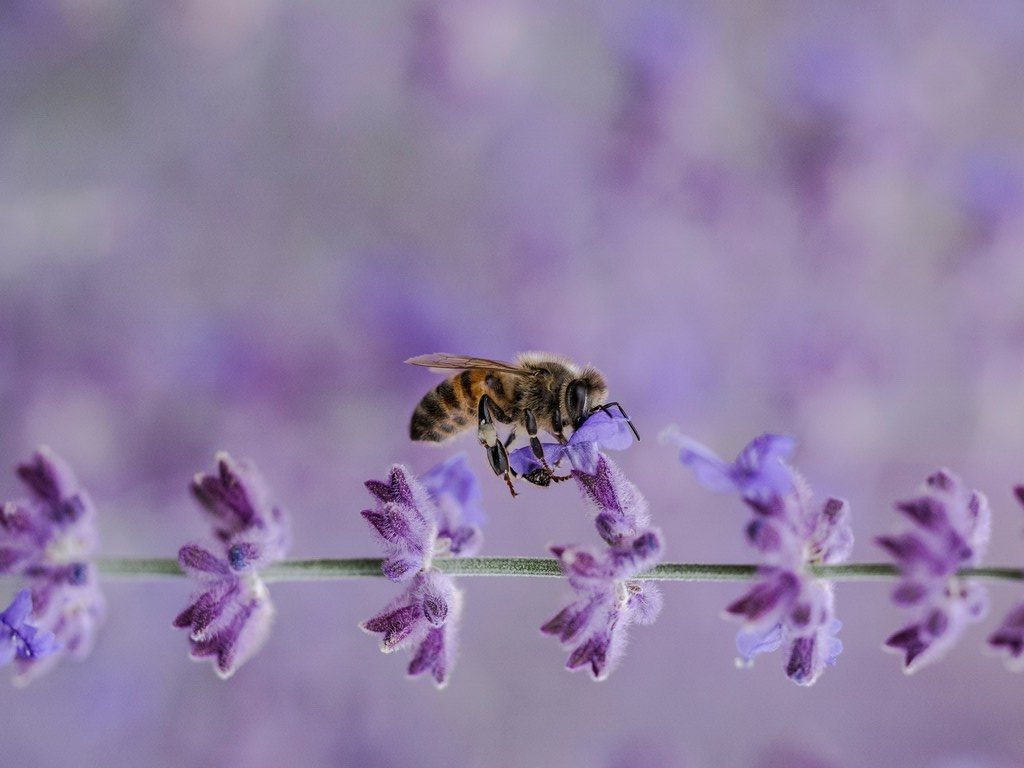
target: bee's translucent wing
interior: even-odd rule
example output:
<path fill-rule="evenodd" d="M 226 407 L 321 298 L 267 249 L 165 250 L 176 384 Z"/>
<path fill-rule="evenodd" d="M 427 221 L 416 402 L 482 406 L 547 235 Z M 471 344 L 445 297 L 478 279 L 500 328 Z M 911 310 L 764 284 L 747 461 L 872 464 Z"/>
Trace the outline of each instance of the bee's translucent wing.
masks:
<path fill-rule="evenodd" d="M 494 370 L 506 373 L 525 376 L 533 375 L 533 371 L 506 362 L 462 355 L 458 355 L 443 353 L 434 353 L 415 357 L 405 360 L 409 364 L 427 367 L 433 370 L 440 371 L 454 369 L 458 370 L 475 369 Z"/>

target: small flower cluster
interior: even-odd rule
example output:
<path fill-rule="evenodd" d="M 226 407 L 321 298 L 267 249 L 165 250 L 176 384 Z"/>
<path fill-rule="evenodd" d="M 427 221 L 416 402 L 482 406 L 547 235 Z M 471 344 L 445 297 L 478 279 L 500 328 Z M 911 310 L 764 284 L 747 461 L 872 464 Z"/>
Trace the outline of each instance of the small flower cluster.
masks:
<path fill-rule="evenodd" d="M 250 462 L 236 462 L 223 452 L 216 457 L 216 473 L 198 474 L 192 482 L 191 491 L 210 521 L 216 544 L 209 548 L 196 543 L 188 543 L 179 550 L 179 565 L 199 586 L 190 605 L 173 620 L 175 627 L 189 630 L 190 657 L 196 660 L 211 659 L 219 677 L 228 678 L 258 651 L 268 636 L 274 613 L 268 590 L 259 575 L 267 566 L 284 559 L 291 542 L 288 518 L 285 512 L 272 501 L 265 481 Z"/>
<path fill-rule="evenodd" d="M 470 557 L 478 551 L 482 543 L 479 486 L 463 455 L 457 455 L 417 479 L 405 466 L 393 465 L 385 482 L 370 480 L 365 485 L 377 503 L 375 509 L 361 512 L 381 542 L 385 555 L 381 570 L 389 580 L 407 584 L 406 589 L 380 612 L 359 625 L 364 631 L 381 635 L 381 649 L 385 654 L 407 647 L 414 651 L 407 672 L 412 677 L 428 672 L 439 689 L 446 685 L 453 665 L 457 629 L 462 609 L 463 597 L 454 580 L 433 566 L 436 558 Z"/>
<path fill-rule="evenodd" d="M 988 644 L 993 650 L 1005 654 L 1007 666 L 1014 671 L 1024 671 L 1024 601 L 1015 606 L 1005 617 L 999 628 L 988 637 Z M 1014 488 L 1014 494 L 1019 503 L 1024 507 L 1024 485 L 1019 485 Z"/>
<path fill-rule="evenodd" d="M 28 497 L 4 504 L 0 513 L 0 573 L 21 576 L 28 588 L 20 593 L 5 612 L 0 636 L 7 641 L 1 654 L 16 665 L 16 684 L 23 685 L 54 667 L 64 656 L 83 660 L 92 649 L 97 629 L 105 617 L 105 602 L 98 586 L 95 567 L 92 560 L 98 541 L 95 525 L 95 507 L 87 492 L 81 488 L 70 467 L 50 450 L 43 446 L 27 461 L 16 468 L 17 475 L 28 490 Z"/>
<path fill-rule="evenodd" d="M 850 555 L 854 541 L 847 502 L 832 497 L 819 504 L 812 501 L 811 491 L 805 480 L 785 463 L 796 446 L 791 438 L 766 433 L 749 443 L 732 463 L 724 461 L 708 449 L 671 428 L 663 434 L 663 439 L 679 446 L 681 462 L 692 470 L 700 483 L 714 492 L 738 492 L 753 514 L 745 529 L 746 540 L 760 554 L 762 562 L 755 582 L 746 594 L 727 607 L 726 614 L 745 623 L 735 639 L 741 663 L 748 666 L 757 655 L 785 646 L 785 674 L 798 685 L 812 685 L 826 668 L 835 664 L 843 646 L 836 636 L 842 624 L 835 616 L 833 584 L 813 577 L 810 566 L 844 562 Z"/>
<path fill-rule="evenodd" d="M 980 621 L 986 613 L 988 602 L 987 592 L 978 585 L 957 577 L 958 569 L 979 566 L 990 537 L 990 509 L 985 495 L 976 490 L 968 490 L 960 478 L 942 468 L 926 479 L 918 497 L 895 504 L 896 508 L 911 525 L 899 534 L 877 537 L 876 542 L 893 556 L 902 576 L 892 595 L 894 603 L 914 611 L 914 621 L 891 635 L 884 643 L 887 650 L 903 655 L 903 670 L 911 673 L 941 658 L 956 642 L 968 624 Z"/>
<path fill-rule="evenodd" d="M 623 450 L 633 443 L 633 435 L 625 416 L 597 411 L 573 433 L 567 444 L 544 444 L 543 451 L 548 464 L 555 467 L 564 459 L 568 460 L 581 493 L 595 513 L 595 526 L 606 547 L 597 549 L 576 545 L 550 547 L 575 594 L 575 600 L 542 626 L 542 632 L 555 636 L 571 650 L 566 667 L 571 670 L 588 667 L 595 680 L 604 680 L 621 660 L 629 627 L 633 624 L 649 625 L 657 618 L 662 606 L 661 594 L 656 585 L 633 578 L 660 561 L 663 548 L 660 531 L 651 527 L 647 502 L 637 488 L 601 450 L 608 449 Z M 526 446 L 510 454 L 510 465 L 523 474 L 541 465 Z"/>

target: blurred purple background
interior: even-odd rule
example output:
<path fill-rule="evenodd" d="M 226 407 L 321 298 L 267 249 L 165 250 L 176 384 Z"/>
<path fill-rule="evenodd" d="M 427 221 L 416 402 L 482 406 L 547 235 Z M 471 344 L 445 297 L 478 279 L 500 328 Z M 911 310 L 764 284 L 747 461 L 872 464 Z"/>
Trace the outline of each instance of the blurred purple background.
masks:
<path fill-rule="evenodd" d="M 891 500 L 912 493 L 927 471 L 945 463 L 991 496 L 995 517 L 990 563 L 1024 563 L 1021 517 L 1008 489 L 1024 478 L 1024 12 L 1018 2 L 887 4 L 803 3 L 284 2 L 265 0 L 166 2 L 3 0 L 0 4 L 0 462 L 10 466 L 44 441 L 72 462 L 100 505 L 104 554 L 167 556 L 205 529 L 184 488 L 219 448 L 256 460 L 294 517 L 295 557 L 376 555 L 360 511 L 369 501 L 360 483 L 402 460 L 421 472 L 450 453 L 408 443 L 407 422 L 417 398 L 438 380 L 400 361 L 434 350 L 507 358 L 524 349 L 552 350 L 601 367 L 645 437 L 620 463 L 649 498 L 672 560 L 746 561 L 738 503 L 703 492 L 654 438 L 670 422 L 729 455 L 766 428 L 799 437 L 798 465 L 818 490 L 850 498 L 859 539 L 854 559 L 881 559 L 870 538 L 892 525 Z M 561 670 L 566 653 L 536 628 L 561 606 L 567 588 L 553 580 L 469 579 L 459 662 L 447 691 L 404 679 L 404 659 L 385 656 L 355 626 L 395 592 L 385 581 L 272 586 L 279 618 L 266 648 L 227 684 L 186 658 L 186 638 L 169 624 L 190 593 L 187 583 L 109 584 L 110 617 L 92 658 L 0 696 L 4 765 L 208 765 L 712 767 L 881 766 L 1001 768 L 1024 763 L 1023 680 L 978 650 L 1019 589 L 993 585 L 993 611 L 942 664 L 906 678 L 879 644 L 901 619 L 882 584 L 841 584 L 837 603 L 847 650 L 811 690 L 787 682 L 777 654 L 742 672 L 734 669 L 733 626 L 717 618 L 740 585 L 668 585 L 662 619 L 635 632 L 624 665 L 601 685 Z M 551 541 L 597 540 L 573 488 L 529 489 L 512 502 L 469 437 L 462 443 L 485 482 L 487 554 L 540 555 Z"/>

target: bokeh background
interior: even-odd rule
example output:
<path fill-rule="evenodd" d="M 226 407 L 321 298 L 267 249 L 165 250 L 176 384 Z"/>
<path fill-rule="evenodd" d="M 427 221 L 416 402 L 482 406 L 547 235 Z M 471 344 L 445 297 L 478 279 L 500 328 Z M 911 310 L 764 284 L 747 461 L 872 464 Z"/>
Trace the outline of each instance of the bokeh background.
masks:
<path fill-rule="evenodd" d="M 703 492 L 654 438 L 670 422 L 730 455 L 767 428 L 799 437 L 798 465 L 819 490 L 851 499 L 859 537 L 854 559 L 880 559 L 870 537 L 893 525 L 892 499 L 911 494 L 927 471 L 945 464 L 991 495 L 996 519 L 989 563 L 1024 563 L 1021 517 L 1008 489 L 1024 478 L 1024 11 L 1016 0 L 972 3 L 714 2 L 416 2 L 4 0 L 0 4 L 0 462 L 9 467 L 43 441 L 71 460 L 99 504 L 105 555 L 170 555 L 205 528 L 184 489 L 220 448 L 256 460 L 294 517 L 296 556 L 367 556 L 377 551 L 359 512 L 368 500 L 361 483 L 399 460 L 422 472 L 449 453 L 409 444 L 406 429 L 414 403 L 437 379 L 400 362 L 412 354 L 446 351 L 507 358 L 524 349 L 552 350 L 601 367 L 645 436 L 620 462 L 649 498 L 674 561 L 746 561 L 738 503 Z M 1024 764 L 1024 681 L 979 649 L 1020 589 L 997 584 L 989 622 L 972 628 L 944 663 L 907 678 L 879 642 L 901 619 L 882 584 L 842 584 L 837 593 L 846 649 L 838 665 L 807 691 L 786 681 L 777 655 L 744 672 L 734 669 L 733 627 L 718 616 L 740 585 L 668 585 L 662 619 L 635 632 L 624 665 L 602 684 L 563 671 L 564 651 L 537 631 L 567 593 L 555 580 L 469 579 L 459 664 L 447 691 L 404 678 L 404 659 L 385 656 L 355 626 L 395 592 L 385 581 L 274 585 L 279 619 L 267 647 L 228 683 L 186 659 L 186 638 L 169 624 L 190 593 L 186 582 L 109 584 L 110 616 L 92 658 L 0 696 L 4 765 L 447 766 L 1004 768 Z M 573 487 L 528 490 L 512 502 L 469 437 L 462 443 L 485 482 L 487 554 L 541 555 L 547 543 L 596 539 Z M 19 494 L 10 474 L 0 496 Z"/>

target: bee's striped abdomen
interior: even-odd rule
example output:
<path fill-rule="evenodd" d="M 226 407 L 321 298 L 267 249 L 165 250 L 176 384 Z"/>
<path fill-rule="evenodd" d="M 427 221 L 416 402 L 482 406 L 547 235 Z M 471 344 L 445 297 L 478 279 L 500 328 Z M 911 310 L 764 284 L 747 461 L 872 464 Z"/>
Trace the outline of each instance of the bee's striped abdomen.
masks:
<path fill-rule="evenodd" d="M 410 426 L 410 436 L 413 440 L 439 442 L 449 439 L 473 423 L 478 400 L 482 392 L 483 376 L 473 375 L 478 372 L 466 370 L 442 382 L 424 396 L 414 411 Z"/>

